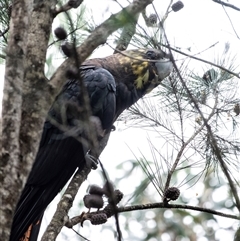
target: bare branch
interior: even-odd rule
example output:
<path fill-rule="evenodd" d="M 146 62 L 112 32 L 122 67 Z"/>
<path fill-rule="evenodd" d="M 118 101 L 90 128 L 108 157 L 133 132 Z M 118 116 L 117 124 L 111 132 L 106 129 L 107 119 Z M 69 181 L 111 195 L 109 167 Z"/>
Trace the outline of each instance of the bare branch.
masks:
<path fill-rule="evenodd" d="M 227 69 L 222 66 L 216 64 L 212 62 L 199 58 L 192 55 L 190 55 L 181 51 L 178 50 L 170 46 L 164 45 L 163 46 L 168 48 L 173 51 L 179 53 L 183 55 L 199 61 L 203 62 L 216 67 L 226 72 L 227 72 L 232 75 L 238 78 L 240 78 L 239 74 L 233 72 L 228 69 Z"/>
<path fill-rule="evenodd" d="M 238 11 L 240 11 L 240 8 L 236 7 L 236 6 L 222 1 L 218 0 L 212 0 L 212 1 L 225 6 L 228 7 L 229 7 Z"/>
<path fill-rule="evenodd" d="M 117 209 L 118 213 L 128 212 L 135 211 L 153 209 L 159 208 L 164 209 L 180 209 L 197 211 L 211 214 L 219 216 L 237 220 L 240 220 L 240 217 L 236 215 L 229 214 L 221 212 L 206 208 L 204 208 L 196 206 L 177 204 L 170 204 L 162 202 L 157 202 L 159 203 L 151 203 L 147 204 L 135 205 L 123 207 L 118 207 Z M 82 215 L 71 218 L 67 224 L 67 227 L 71 228 L 75 225 L 83 222 L 83 215 Z M 87 219 L 87 216 L 91 217 L 92 216 L 96 214 L 105 213 L 107 212 L 104 209 L 97 212 L 85 213 L 84 214 L 84 219 Z"/>
<path fill-rule="evenodd" d="M 233 24 L 231 19 L 224 6 L 223 7 L 224 11 L 228 18 L 234 32 L 237 38 L 240 39 L 240 38 L 237 33 L 237 32 Z"/>
<path fill-rule="evenodd" d="M 173 204 L 167 204 L 167 205 L 164 203 L 152 203 L 148 204 L 140 205 L 135 205 L 127 207 L 122 207 L 118 208 L 118 211 L 121 212 L 125 212 L 137 210 L 151 209 L 154 208 L 161 208 L 180 209 L 185 209 L 198 211 L 220 216 L 232 219 L 240 220 L 240 217 L 235 215 L 228 214 L 220 212 L 210 209 L 194 206 L 189 205 Z"/>

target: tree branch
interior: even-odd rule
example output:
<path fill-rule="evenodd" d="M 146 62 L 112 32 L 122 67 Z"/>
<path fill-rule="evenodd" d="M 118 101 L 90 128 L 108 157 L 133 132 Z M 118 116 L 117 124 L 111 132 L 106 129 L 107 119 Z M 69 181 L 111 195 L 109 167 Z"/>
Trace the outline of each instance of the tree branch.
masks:
<path fill-rule="evenodd" d="M 220 212 L 210 209 L 194 206 L 189 205 L 173 204 L 167 204 L 167 205 L 164 203 L 151 203 L 149 204 L 139 205 L 135 205 L 127 207 L 122 207 L 118 208 L 118 211 L 121 212 L 126 212 L 131 211 L 148 209 L 157 208 L 161 208 L 180 209 L 185 209 L 203 212 L 224 217 L 233 219 L 240 220 L 240 216 L 228 214 Z"/>
<path fill-rule="evenodd" d="M 132 38 L 136 31 L 136 25 L 139 17 L 139 13 L 130 19 L 130 23 L 127 24 L 123 29 L 121 35 L 118 40 L 117 43 L 116 50 L 113 52 L 116 53 L 119 51 L 123 51 L 127 49 L 128 45 L 129 45 Z"/>
<path fill-rule="evenodd" d="M 218 0 L 212 0 L 212 1 L 225 6 L 228 7 L 229 7 L 238 11 L 240 11 L 240 8 L 236 7 L 236 6 L 222 1 Z"/>
<path fill-rule="evenodd" d="M 161 45 L 165 47 L 166 47 L 171 50 L 173 50 L 173 51 L 181 54 L 190 58 L 203 62 L 216 67 L 226 72 L 227 72 L 232 75 L 238 78 L 240 78 L 240 75 L 231 71 L 230 70 L 225 68 L 222 66 L 216 64 L 212 62 L 205 60 L 183 52 L 176 49 L 167 45 Z"/>
<path fill-rule="evenodd" d="M 119 213 L 137 211 L 142 210 L 146 210 L 159 208 L 164 209 L 177 209 L 190 210 L 202 212 L 211 214 L 219 216 L 237 220 L 240 220 L 240 216 L 225 213 L 206 208 L 195 206 L 180 204 L 172 204 L 161 202 L 157 202 L 159 203 L 154 203 L 135 205 L 123 207 L 117 207 L 117 212 Z M 81 215 L 71 218 L 66 224 L 67 227 L 71 228 L 75 225 L 79 224 L 79 223 L 83 224 L 84 220 L 88 220 L 92 216 L 97 214 L 106 213 L 108 217 L 110 217 L 108 208 L 107 210 L 103 209 L 96 212 L 84 213 L 84 215 L 81 214 Z"/>

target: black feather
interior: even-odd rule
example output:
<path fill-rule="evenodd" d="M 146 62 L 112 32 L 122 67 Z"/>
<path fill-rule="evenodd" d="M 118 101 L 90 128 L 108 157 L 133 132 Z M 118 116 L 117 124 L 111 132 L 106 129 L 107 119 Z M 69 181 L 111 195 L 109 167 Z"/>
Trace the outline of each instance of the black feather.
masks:
<path fill-rule="evenodd" d="M 49 112 L 48 118 L 44 124 L 42 136 L 38 152 L 35 161 L 17 205 L 12 225 L 10 241 L 17 241 L 22 237 L 30 225 L 40 220 L 47 206 L 64 186 L 76 170 L 84 167 L 85 160 L 84 157 L 88 149 L 83 143 L 80 142 L 75 138 L 82 135 L 81 129 L 75 124 L 79 114 L 74 112 L 74 106 L 81 111 L 82 105 L 80 96 L 81 91 L 78 79 L 72 79 L 67 81 L 61 92 L 57 97 Z M 101 68 L 92 67 L 89 69 L 85 69 L 80 73 L 87 88 L 93 115 L 99 118 L 104 129 L 111 128 L 115 112 L 115 92 L 116 88 L 114 79 L 109 72 Z M 80 131 L 74 132 L 74 136 L 68 134 L 59 127 L 63 126 L 69 129 L 77 127 Z M 31 235 L 31 240 L 37 240 L 38 231 Z M 53 122 L 54 120 L 60 126 L 56 126 Z"/>
<path fill-rule="evenodd" d="M 37 223 L 34 228 L 29 241 L 36 241 L 42 216 L 46 207 L 63 187 L 73 174 L 77 168 L 82 169 L 84 166 L 86 153 L 89 149 L 87 142 L 87 135 L 84 131 L 83 119 L 81 114 L 84 108 L 82 100 L 82 91 L 79 84 L 78 71 L 72 70 L 66 75 L 70 78 L 64 86 L 61 92 L 56 98 L 50 110 L 46 121 L 44 125 L 42 136 L 38 152 L 31 171 L 16 208 L 11 231 L 10 241 L 19 241 L 24 235 L 30 225 Z M 96 117 L 100 120 L 102 127 L 107 132 L 113 128 L 113 123 L 124 110 L 129 107 L 160 83 L 158 74 L 163 72 L 163 76 L 167 76 L 171 72 L 171 68 L 165 68 L 165 64 L 161 62 L 143 62 L 139 59 L 149 59 L 158 61 L 167 55 L 160 50 L 154 50 L 138 49 L 123 52 L 127 55 L 116 54 L 103 58 L 88 60 L 80 68 L 80 76 L 84 82 L 86 87 L 90 102 L 92 115 Z M 86 138 L 86 142 L 79 142 L 79 137 Z M 140 78 L 140 86 L 136 86 L 136 81 Z M 147 77 L 143 83 L 143 76 Z"/>

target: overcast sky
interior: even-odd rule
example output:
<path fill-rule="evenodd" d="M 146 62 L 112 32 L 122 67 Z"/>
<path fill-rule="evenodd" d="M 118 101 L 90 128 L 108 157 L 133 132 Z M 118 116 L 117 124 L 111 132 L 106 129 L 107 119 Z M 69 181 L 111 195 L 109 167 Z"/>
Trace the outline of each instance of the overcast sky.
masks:
<path fill-rule="evenodd" d="M 230 21 L 221 5 L 217 4 L 210 0 L 183 0 L 185 7 L 180 11 L 175 13 L 171 12 L 165 26 L 168 39 L 171 44 L 182 48 L 181 50 L 190 54 L 197 53 L 209 47 L 213 44 L 218 42 L 216 47 L 203 53 L 200 57 L 210 61 L 215 61 L 219 54 L 223 52 L 226 42 L 230 43 L 230 51 L 239 55 L 239 40 L 235 33 Z M 136 152 L 145 148 L 148 144 L 145 131 L 138 129 L 125 129 L 125 127 L 117 124 L 117 130 L 112 133 L 108 145 L 102 154 L 101 159 L 110 171 L 118 163 L 135 157 L 126 145 L 129 145 Z M 99 23 L 106 19 L 110 14 L 121 10 L 120 6 L 114 1 L 106 0 L 89 0 L 85 2 L 86 6 L 91 8 L 96 22 Z M 239 26 L 240 20 L 240 16 L 239 12 L 229 8 L 225 8 L 239 37 L 240 31 Z M 167 4 L 170 2 L 166 0 L 155 0 L 154 3 L 160 17 L 165 11 Z M 105 45 L 93 54 L 94 57 L 103 57 L 112 53 L 112 49 Z M 219 233 L 219 241 L 231 240 L 233 234 L 223 233 Z M 92 240 L 106 240 L 107 231 L 101 235 L 96 239 L 90 233 L 85 235 Z M 102 180 L 96 180 L 93 171 L 89 177 L 88 181 L 82 189 L 85 190 L 88 183 L 95 183 Z M 190 65 L 197 71 L 201 71 L 203 66 L 199 63 L 190 60 Z M 3 82 L 4 65 L 0 65 L 0 82 Z M 240 7 L 239 0 L 232 0 L 231 3 Z M 153 13 L 152 7 L 147 7 L 147 14 Z M 122 5 L 126 6 L 128 1 L 120 1 Z M 113 234 L 109 233 L 110 240 L 113 240 Z M 94 227 L 95 232 L 98 233 L 98 227 Z M 146 150 L 147 155 L 152 153 L 148 150 Z M 63 240 L 60 236 L 57 241 Z M 191 52 L 187 52 L 189 48 L 191 48 Z"/>

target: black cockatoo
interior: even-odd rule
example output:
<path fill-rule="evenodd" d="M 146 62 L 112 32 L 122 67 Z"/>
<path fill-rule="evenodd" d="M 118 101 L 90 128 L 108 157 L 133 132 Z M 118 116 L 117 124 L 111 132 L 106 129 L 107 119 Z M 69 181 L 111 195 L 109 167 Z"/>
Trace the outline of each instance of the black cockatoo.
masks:
<path fill-rule="evenodd" d="M 16 208 L 11 229 L 10 241 L 36 241 L 43 214 L 47 206 L 64 186 L 76 170 L 84 167 L 89 149 L 87 142 L 87 134 L 84 130 L 84 124 L 81 119 L 82 97 L 78 78 L 71 77 L 66 83 L 52 105 L 45 122 L 38 152 L 34 163 Z M 157 86 L 163 79 L 169 75 L 172 69 L 172 64 L 167 54 L 160 50 L 154 49 L 138 49 L 136 50 L 129 50 L 106 57 L 86 60 L 80 67 L 80 75 L 88 93 L 91 110 L 91 115 L 99 120 L 104 133 L 108 133 L 111 129 L 114 122 L 123 111 L 132 105 L 147 93 Z"/>

